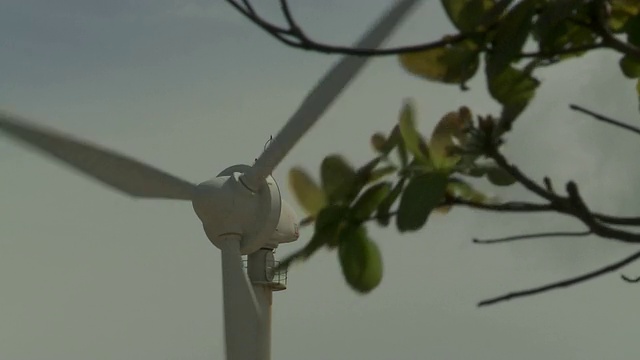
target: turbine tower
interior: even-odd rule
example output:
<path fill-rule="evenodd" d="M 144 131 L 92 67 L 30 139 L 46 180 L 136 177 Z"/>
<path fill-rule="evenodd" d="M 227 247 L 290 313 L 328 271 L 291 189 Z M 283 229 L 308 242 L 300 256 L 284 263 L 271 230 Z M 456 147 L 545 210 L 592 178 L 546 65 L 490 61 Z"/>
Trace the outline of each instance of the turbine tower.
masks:
<path fill-rule="evenodd" d="M 131 197 L 182 200 L 191 201 L 195 212 L 201 221 L 206 236 L 221 252 L 226 354 L 228 360 L 270 360 L 272 291 L 284 289 L 274 279 L 274 262 L 273 252 L 280 244 L 295 241 L 298 237 L 298 224 L 293 209 L 281 199 L 280 189 L 270 174 L 292 148 L 328 108 L 366 63 L 367 57 L 348 56 L 341 59 L 314 87 L 290 119 L 252 166 L 236 165 L 227 168 L 211 179 L 196 185 L 134 159 L 91 143 L 37 124 L 12 114 L 0 111 L 0 131 L 52 157 L 94 179 Z M 356 44 L 355 48 L 376 49 L 392 32 L 420 0 L 397 0 L 389 10 Z M 248 271 L 244 270 L 242 255 L 248 255 Z"/>

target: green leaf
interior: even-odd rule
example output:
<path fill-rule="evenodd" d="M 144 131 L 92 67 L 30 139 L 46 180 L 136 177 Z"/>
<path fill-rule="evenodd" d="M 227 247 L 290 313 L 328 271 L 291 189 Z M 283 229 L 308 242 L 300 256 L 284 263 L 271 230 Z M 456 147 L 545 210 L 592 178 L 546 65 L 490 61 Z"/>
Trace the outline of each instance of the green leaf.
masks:
<path fill-rule="evenodd" d="M 417 52 L 401 54 L 399 57 L 400 62 L 404 69 L 410 73 L 428 80 L 452 84 L 463 84 L 476 74 L 479 64 L 479 49 L 472 41 L 466 41 L 443 47 Z"/>
<path fill-rule="evenodd" d="M 633 57 L 628 55 L 625 55 L 620 59 L 619 64 L 622 71 L 625 76 L 632 79 L 639 78 L 640 76 L 640 61 Z"/>
<path fill-rule="evenodd" d="M 470 176 L 479 177 L 486 176 L 489 181 L 495 185 L 500 186 L 508 186 L 514 184 L 516 181 L 507 171 L 500 167 L 493 161 L 477 164 L 473 164 L 473 166 L 466 169 L 463 173 Z M 457 179 L 456 181 L 462 182 L 462 180 Z"/>
<path fill-rule="evenodd" d="M 383 273 L 382 257 L 379 249 L 376 244 L 369 239 L 363 226 L 356 228 L 348 228 L 342 232 L 339 245 L 339 256 L 340 262 L 345 279 L 351 288 L 361 293 L 368 293 L 379 285 L 382 279 Z"/>
<path fill-rule="evenodd" d="M 387 196 L 391 190 L 391 184 L 387 182 L 379 183 L 367 189 L 355 202 L 351 209 L 353 219 L 357 221 L 363 221 L 368 219 L 376 210 L 380 204 Z"/>
<path fill-rule="evenodd" d="M 451 22 L 462 32 L 473 32 L 479 24 L 483 14 L 495 5 L 493 0 L 442 0 L 442 4 Z"/>
<path fill-rule="evenodd" d="M 572 16 L 583 0 L 567 0 L 563 1 L 546 1 L 539 11 L 538 17 L 533 28 L 533 34 L 535 39 L 539 42 L 542 49 L 549 49 L 549 45 L 554 43 L 559 36 L 566 30 L 565 24 L 568 17 Z"/>
<path fill-rule="evenodd" d="M 640 13 L 628 19 L 624 26 L 623 30 L 627 36 L 627 41 L 633 45 L 640 46 Z"/>
<path fill-rule="evenodd" d="M 412 153 L 416 159 L 425 164 L 429 163 L 427 146 L 421 136 L 418 132 L 415 125 L 415 115 L 412 104 L 408 102 L 406 102 L 401 111 L 399 122 L 400 132 L 406 146 L 410 153 Z"/>
<path fill-rule="evenodd" d="M 356 178 L 356 174 L 353 168 L 339 155 L 330 155 L 325 158 L 321 165 L 321 173 L 322 187 L 330 203 L 338 203 L 346 201 L 352 190 Z"/>
<path fill-rule="evenodd" d="M 329 205 L 322 210 L 318 215 L 317 220 L 315 224 L 314 235 L 318 235 L 325 240 L 322 242 L 332 246 L 337 244 L 339 232 L 345 225 L 349 211 L 349 207 L 345 205 Z"/>
<path fill-rule="evenodd" d="M 494 167 L 487 170 L 487 179 L 493 184 L 499 186 L 508 186 L 514 184 L 516 181 L 507 171 L 502 168 L 498 167 Z"/>
<path fill-rule="evenodd" d="M 410 181 L 402 195 L 396 219 L 396 224 L 400 232 L 419 230 L 425 224 L 431 211 L 441 203 L 445 194 L 448 181 L 447 174 L 439 172 L 432 172 L 415 176 Z"/>
<path fill-rule="evenodd" d="M 303 169 L 297 167 L 291 169 L 289 173 L 289 184 L 292 191 L 298 202 L 308 215 L 315 216 L 326 204 L 326 197 L 324 192 L 316 183 Z"/>
<path fill-rule="evenodd" d="M 533 30 L 534 37 L 539 43 L 539 50 L 544 53 L 553 54 L 567 49 L 590 45 L 594 44 L 598 35 L 590 29 L 575 23 L 575 19 L 585 18 L 589 17 L 588 7 L 584 5 L 584 0 L 565 0 L 563 1 L 549 1 L 544 3 Z M 560 60 L 582 55 L 585 51 L 560 55 L 553 58 Z"/>
<path fill-rule="evenodd" d="M 533 24 L 532 20 L 535 13 L 535 1 L 531 0 L 524 0 L 519 3 L 510 11 L 507 14 L 499 24 L 492 41 L 493 45 L 493 50 L 491 54 L 491 61 L 490 65 L 496 67 L 496 71 L 501 71 L 501 69 L 508 66 L 515 60 L 517 60 L 528 37 Z"/>
<path fill-rule="evenodd" d="M 394 187 L 391 191 L 381 202 L 378 207 L 376 215 L 376 219 L 379 224 L 383 226 L 387 226 L 391 217 L 390 212 L 391 207 L 399 197 L 403 191 L 406 180 L 403 177 Z"/>
<path fill-rule="evenodd" d="M 490 70 L 488 64 L 487 69 L 488 85 L 489 91 L 493 98 L 503 105 L 503 116 L 506 112 L 509 118 L 515 119 L 524 109 L 535 94 L 535 90 L 539 85 L 539 81 L 534 78 L 527 72 L 510 67 L 504 68 L 502 72 L 494 73 Z"/>
<path fill-rule="evenodd" d="M 319 212 L 315 226 L 314 233 L 309 242 L 301 249 L 288 256 L 280 262 L 279 269 L 287 268 L 294 262 L 306 260 L 318 250 L 324 246 L 335 247 L 338 243 L 338 239 L 340 232 L 345 226 L 345 222 L 349 209 L 348 207 L 339 205 L 329 205 Z"/>

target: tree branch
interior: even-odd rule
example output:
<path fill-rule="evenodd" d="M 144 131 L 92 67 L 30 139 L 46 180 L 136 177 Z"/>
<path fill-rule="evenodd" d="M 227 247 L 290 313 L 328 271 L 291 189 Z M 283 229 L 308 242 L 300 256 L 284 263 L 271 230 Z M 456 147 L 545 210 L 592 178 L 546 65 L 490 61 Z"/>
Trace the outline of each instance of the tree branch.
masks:
<path fill-rule="evenodd" d="M 541 212 L 554 211 L 550 204 L 545 204 L 521 202 L 507 202 L 494 204 L 488 203 L 480 203 L 459 198 L 447 199 L 441 206 L 453 205 L 464 206 L 475 209 L 499 212 Z"/>
<path fill-rule="evenodd" d="M 472 36 L 480 34 L 479 32 L 474 32 L 466 34 L 459 34 L 446 36 L 442 40 L 420 44 L 382 49 L 360 49 L 347 46 L 338 46 L 321 43 L 313 40 L 306 35 L 293 16 L 287 0 L 280 0 L 280 6 L 288 26 L 288 28 L 275 25 L 267 21 L 258 15 L 249 4 L 249 0 L 241 0 L 244 5 L 239 4 L 237 0 L 224 0 L 228 3 L 250 21 L 254 23 L 279 41 L 289 46 L 305 50 L 311 50 L 328 54 L 337 54 L 361 56 L 384 56 L 428 50 L 448 46 L 466 40 Z"/>
<path fill-rule="evenodd" d="M 362 56 L 385 56 L 429 50 L 445 47 L 475 37 L 495 28 L 497 23 L 489 24 L 481 31 L 466 33 L 461 33 L 445 36 L 442 40 L 412 45 L 381 49 L 360 49 L 347 46 L 332 45 L 316 41 L 307 36 L 292 14 L 288 0 L 279 0 L 281 9 L 285 18 L 288 28 L 282 27 L 269 22 L 257 14 L 251 5 L 249 0 L 225 0 L 250 21 L 254 23 L 279 41 L 291 47 L 319 52 L 327 54 L 336 54 Z M 558 56 L 578 53 L 596 49 L 609 47 L 627 54 L 640 54 L 640 50 L 631 45 L 620 41 L 610 32 L 606 26 L 601 26 L 589 23 L 581 23 L 581 25 L 597 33 L 602 36 L 603 42 L 592 44 L 577 45 L 573 47 L 550 52 L 541 51 L 535 52 L 522 52 L 517 58 L 553 58 Z"/>
<path fill-rule="evenodd" d="M 500 238 L 486 239 L 478 239 L 474 238 L 472 241 L 478 244 L 491 244 L 509 242 L 520 240 L 532 239 L 536 238 L 559 237 L 579 237 L 591 235 L 593 233 L 588 230 L 587 231 L 577 232 L 550 232 L 538 233 L 526 234 L 504 237 Z"/>
<path fill-rule="evenodd" d="M 519 170 L 518 168 L 513 165 L 509 164 L 505 157 L 499 153 L 497 149 L 491 149 L 487 155 L 495 161 L 497 165 L 504 169 L 528 190 L 548 201 L 553 204 L 563 200 L 562 198 L 548 191 L 542 186 L 536 183 Z"/>
<path fill-rule="evenodd" d="M 607 7 L 607 0 L 600 0 L 595 15 L 595 30 L 602 36 L 603 42 L 605 45 L 622 53 L 633 57 L 638 60 L 640 60 L 640 48 L 637 47 L 629 43 L 624 42 L 618 39 L 608 26 L 607 21 L 608 14 Z"/>
<path fill-rule="evenodd" d="M 510 300 L 529 296 L 557 289 L 569 287 L 598 277 L 615 271 L 639 259 L 640 259 L 640 250 L 630 256 L 599 269 L 576 277 L 530 289 L 514 292 L 479 302 L 477 306 L 486 306 Z"/>
<path fill-rule="evenodd" d="M 492 158 L 495 162 L 512 176 L 522 185 L 528 190 L 549 201 L 553 210 L 560 213 L 570 215 L 580 220 L 595 234 L 601 237 L 628 243 L 640 243 L 640 234 L 616 229 L 609 227 L 604 224 L 592 213 L 584 202 L 579 194 L 577 186 L 574 182 L 568 182 L 567 187 L 568 197 L 563 197 L 549 191 L 542 186 L 536 183 L 523 173 L 516 167 L 508 163 L 505 157 L 494 148 L 490 148 L 487 155 Z"/>

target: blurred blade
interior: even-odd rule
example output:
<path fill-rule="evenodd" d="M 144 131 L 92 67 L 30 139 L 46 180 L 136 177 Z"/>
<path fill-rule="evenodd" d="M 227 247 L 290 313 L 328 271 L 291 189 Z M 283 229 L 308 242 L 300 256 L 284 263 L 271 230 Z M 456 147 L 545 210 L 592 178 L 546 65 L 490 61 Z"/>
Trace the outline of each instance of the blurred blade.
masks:
<path fill-rule="evenodd" d="M 346 56 L 331 69 L 317 84 L 307 96 L 285 126 L 256 161 L 251 170 L 244 178 L 246 184 L 255 190 L 258 184 L 271 173 L 274 169 L 305 133 L 320 117 L 367 62 L 368 57 L 360 56 Z M 410 9 L 422 0 L 401 0 L 395 2 L 394 6 L 354 45 L 355 48 L 368 49 L 377 48 L 392 32 L 407 15 Z"/>
<path fill-rule="evenodd" d="M 0 130 L 12 137 L 22 141 L 63 162 L 79 171 L 131 196 L 137 197 L 191 200 L 195 185 L 138 161 L 81 140 L 75 139 L 68 135 L 39 126 L 17 117 L 0 111 Z"/>
<path fill-rule="evenodd" d="M 257 301 L 249 280 L 243 268 L 242 257 L 240 251 L 240 235 L 226 235 L 220 242 L 222 257 L 223 293 L 224 306 L 225 336 L 227 359 L 260 359 L 258 347 L 258 334 L 260 322 L 260 314 Z"/>

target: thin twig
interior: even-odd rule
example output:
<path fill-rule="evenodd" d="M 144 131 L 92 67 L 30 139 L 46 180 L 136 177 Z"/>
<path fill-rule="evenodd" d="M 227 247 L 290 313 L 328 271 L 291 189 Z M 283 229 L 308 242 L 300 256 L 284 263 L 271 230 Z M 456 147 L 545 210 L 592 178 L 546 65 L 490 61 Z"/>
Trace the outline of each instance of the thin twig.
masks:
<path fill-rule="evenodd" d="M 477 35 L 482 34 L 482 32 L 461 33 L 447 36 L 440 40 L 426 43 L 383 49 L 364 49 L 354 48 L 347 46 L 339 46 L 320 43 L 309 38 L 295 20 L 292 14 L 287 0 L 280 0 L 280 5 L 289 28 L 284 28 L 273 24 L 258 15 L 249 4 L 249 0 L 241 0 L 244 6 L 240 5 L 236 0 L 225 0 L 245 17 L 271 35 L 279 41 L 291 47 L 315 51 L 328 54 L 336 54 L 362 56 L 385 56 L 429 50 L 449 46 L 460 42 Z"/>
<path fill-rule="evenodd" d="M 579 237 L 591 235 L 593 233 L 589 230 L 585 231 L 579 232 L 550 232 L 538 233 L 526 234 L 504 237 L 500 238 L 486 239 L 473 239 L 473 243 L 484 244 L 491 244 L 508 242 L 520 240 L 530 239 L 537 238 L 560 237 Z"/>
<path fill-rule="evenodd" d="M 255 12 L 249 3 L 249 0 L 242 0 L 244 7 L 234 0 L 224 0 L 233 7 L 245 17 L 281 42 L 289 46 L 295 47 L 299 47 L 300 44 L 296 41 L 290 29 L 283 28 L 272 24 L 261 17 Z M 292 36 L 294 40 L 290 39 Z"/>
<path fill-rule="evenodd" d="M 580 112 L 584 113 L 591 116 L 597 120 L 604 122 L 611 125 L 616 126 L 635 133 L 640 135 L 640 128 L 635 127 L 624 123 L 620 121 L 605 116 L 594 112 L 574 104 L 570 104 L 570 109 Z"/>
<path fill-rule="evenodd" d="M 292 32 L 303 40 L 308 40 L 302 31 L 301 28 L 294 19 L 289 6 L 288 1 L 284 0 L 280 0 L 280 5 L 285 18 Z"/>
<path fill-rule="evenodd" d="M 244 5 L 247 12 L 252 15 L 255 15 L 255 11 L 250 1 L 248 0 L 241 0 L 243 4 Z"/>
<path fill-rule="evenodd" d="M 611 225 L 634 226 L 640 225 L 640 217 L 624 217 L 614 216 L 597 213 L 593 213 L 594 217 L 600 221 Z"/>
<path fill-rule="evenodd" d="M 625 281 L 631 283 L 635 283 L 640 282 L 640 277 L 634 278 L 630 278 L 626 276 L 623 274 L 621 274 L 621 278 Z"/>
<path fill-rule="evenodd" d="M 478 303 L 478 306 L 486 306 L 510 300 L 529 296 L 561 288 L 565 288 L 590 280 L 617 270 L 639 259 L 640 259 L 640 251 L 639 251 L 619 261 L 606 266 L 597 270 L 586 273 L 577 277 L 571 278 L 561 281 L 548 284 L 543 286 L 515 292 L 482 301 Z"/>
<path fill-rule="evenodd" d="M 528 190 L 552 203 L 556 203 L 564 199 L 556 195 L 547 191 L 543 186 L 539 185 L 523 173 L 515 166 L 510 164 L 502 154 L 497 151 L 497 149 L 492 149 L 488 156 L 492 158 L 496 163 L 499 166 L 505 170 Z"/>
<path fill-rule="evenodd" d="M 547 176 L 546 175 L 543 179 L 543 182 L 546 189 L 549 193 L 551 193 L 555 194 L 555 192 L 551 179 Z"/>

